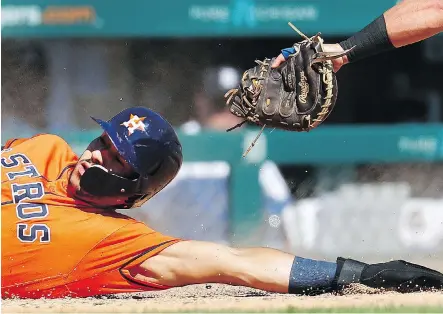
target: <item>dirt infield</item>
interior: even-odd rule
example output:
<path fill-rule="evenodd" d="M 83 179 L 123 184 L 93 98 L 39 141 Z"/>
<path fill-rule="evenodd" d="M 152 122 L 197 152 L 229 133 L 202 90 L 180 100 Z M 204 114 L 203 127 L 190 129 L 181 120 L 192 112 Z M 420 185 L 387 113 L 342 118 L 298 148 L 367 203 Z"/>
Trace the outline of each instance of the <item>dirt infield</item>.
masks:
<path fill-rule="evenodd" d="M 369 307 L 382 307 L 398 306 L 419 307 L 424 306 L 441 307 L 443 313 L 443 292 L 424 292 L 408 294 L 402 294 L 391 292 L 384 292 L 368 289 L 357 285 L 340 296 L 330 294 L 312 297 L 304 297 L 289 295 L 267 293 L 262 291 L 245 288 L 222 285 L 196 285 L 183 288 L 178 288 L 160 292 L 129 294 L 117 296 L 94 298 L 76 299 L 40 300 L 2 300 L 2 313 L 81 313 L 85 312 L 92 313 L 123 313 L 197 311 L 276 311 L 291 307 L 306 309 L 318 308 Z"/>

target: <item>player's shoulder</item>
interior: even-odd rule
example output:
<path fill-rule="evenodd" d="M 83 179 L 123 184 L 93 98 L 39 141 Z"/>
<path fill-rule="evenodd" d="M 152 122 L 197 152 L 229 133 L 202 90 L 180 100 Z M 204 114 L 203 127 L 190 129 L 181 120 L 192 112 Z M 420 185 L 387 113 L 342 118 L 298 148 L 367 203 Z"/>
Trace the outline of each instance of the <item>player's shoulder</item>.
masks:
<path fill-rule="evenodd" d="M 61 137 L 55 134 L 47 133 L 40 133 L 35 135 L 31 138 L 37 138 L 52 139 L 56 140 L 60 139 L 64 140 Z"/>
<path fill-rule="evenodd" d="M 31 137 L 33 138 L 29 139 L 35 141 L 40 144 L 41 142 L 42 147 L 48 148 L 49 147 L 55 147 L 63 149 L 71 149 L 70 145 L 67 142 L 67 141 L 60 136 L 55 134 L 43 133 Z"/>
<path fill-rule="evenodd" d="M 58 143 L 65 145 L 68 145 L 66 141 L 60 136 L 55 134 L 45 133 L 41 133 L 34 136 L 35 139 L 44 140 L 49 142 L 53 142 Z"/>

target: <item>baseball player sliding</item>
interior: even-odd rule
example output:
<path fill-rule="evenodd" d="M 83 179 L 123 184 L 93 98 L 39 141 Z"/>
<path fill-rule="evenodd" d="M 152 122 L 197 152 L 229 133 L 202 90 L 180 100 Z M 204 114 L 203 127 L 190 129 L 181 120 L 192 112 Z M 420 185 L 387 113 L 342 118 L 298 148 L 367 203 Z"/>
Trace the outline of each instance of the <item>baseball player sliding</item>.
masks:
<path fill-rule="evenodd" d="M 153 111 L 143 107 L 131 107 L 119 113 L 107 121 L 94 119 L 104 131 L 90 143 L 81 156 L 77 156 L 63 138 L 48 134 L 40 134 L 30 138 L 9 139 L 2 147 L 1 162 L 2 174 L 2 297 L 38 298 L 79 297 L 128 292 L 151 291 L 202 283 L 221 283 L 246 286 L 273 292 L 297 294 L 314 294 L 340 290 L 352 283 L 361 283 L 370 287 L 391 289 L 405 293 L 427 288 L 443 289 L 443 274 L 428 268 L 399 260 L 375 264 L 368 264 L 352 259 L 339 258 L 335 261 L 323 261 L 300 257 L 271 248 L 235 248 L 208 242 L 174 238 L 157 232 L 141 222 L 115 212 L 115 209 L 139 207 L 157 194 L 175 178 L 182 164 L 182 147 L 173 128 L 165 119 Z M 378 40 L 366 40 L 383 34 L 378 27 L 370 26 L 368 31 L 355 35 L 359 40 L 351 42 L 351 46 L 365 45 L 364 51 L 374 50 L 370 46 Z M 396 20 L 417 12 L 400 10 L 413 1 L 398 4 Z M 418 26 L 420 34 L 431 34 Z M 420 1 L 413 8 L 421 8 Z M 432 13 L 439 10 L 434 5 Z"/>

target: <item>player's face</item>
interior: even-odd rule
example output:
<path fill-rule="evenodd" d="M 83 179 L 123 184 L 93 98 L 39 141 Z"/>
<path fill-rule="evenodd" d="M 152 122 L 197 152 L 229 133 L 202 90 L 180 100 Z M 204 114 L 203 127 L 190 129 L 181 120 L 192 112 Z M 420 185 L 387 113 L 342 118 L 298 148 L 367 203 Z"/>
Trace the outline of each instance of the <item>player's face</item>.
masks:
<path fill-rule="evenodd" d="M 70 177 L 70 184 L 71 188 L 74 192 L 76 197 L 93 204 L 99 205 L 102 207 L 108 205 L 124 204 L 126 199 L 119 196 L 111 197 L 100 197 L 89 194 L 80 187 L 80 178 L 88 168 L 95 164 L 101 165 L 113 173 L 120 176 L 130 178 L 133 174 L 133 169 L 119 154 L 107 135 L 104 132 L 102 135 L 91 142 L 79 159 Z"/>

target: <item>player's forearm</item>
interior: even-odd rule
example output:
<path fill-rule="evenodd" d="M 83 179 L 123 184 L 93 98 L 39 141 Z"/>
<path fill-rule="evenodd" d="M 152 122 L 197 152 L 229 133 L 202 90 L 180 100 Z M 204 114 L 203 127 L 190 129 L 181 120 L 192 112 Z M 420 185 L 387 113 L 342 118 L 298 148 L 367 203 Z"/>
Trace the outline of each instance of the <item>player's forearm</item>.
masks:
<path fill-rule="evenodd" d="M 428 38 L 438 33 L 443 31 L 443 0 L 410 0 L 408 1 L 403 1 L 385 12 L 384 15 L 386 24 L 387 32 L 393 46 L 400 47 L 418 42 Z"/>
<path fill-rule="evenodd" d="M 359 32 L 338 44 L 339 49 L 352 49 L 342 61 L 342 65 L 350 62 L 354 62 L 385 51 L 396 48 L 415 43 L 428 38 L 442 31 L 443 29 L 443 0 L 406 0 L 389 9 Z"/>
<path fill-rule="evenodd" d="M 170 246 L 159 254 L 147 260 L 134 270 L 139 278 L 145 277 L 148 282 L 177 287 L 191 284 L 212 283 L 220 283 L 245 286 L 281 293 L 287 293 L 290 270 L 294 257 L 290 254 L 267 248 L 259 248 L 235 249 L 219 244 L 202 241 L 184 241 Z"/>

